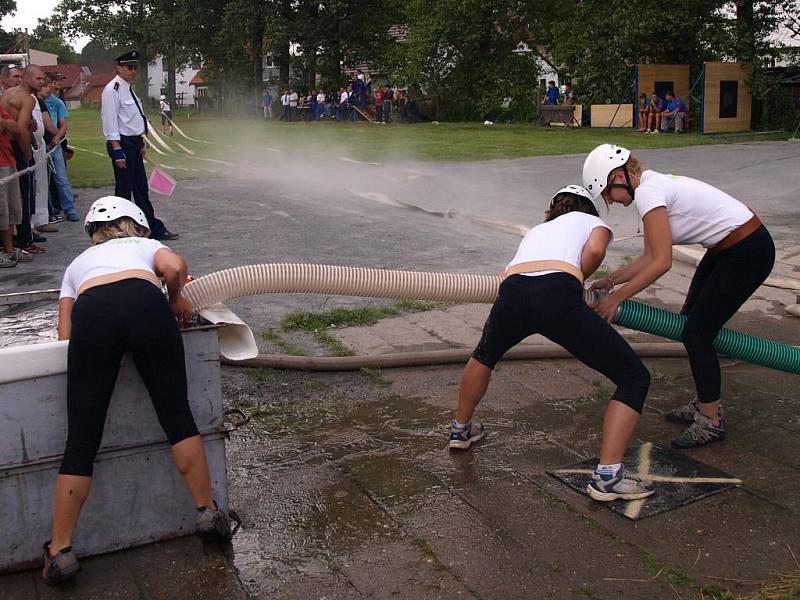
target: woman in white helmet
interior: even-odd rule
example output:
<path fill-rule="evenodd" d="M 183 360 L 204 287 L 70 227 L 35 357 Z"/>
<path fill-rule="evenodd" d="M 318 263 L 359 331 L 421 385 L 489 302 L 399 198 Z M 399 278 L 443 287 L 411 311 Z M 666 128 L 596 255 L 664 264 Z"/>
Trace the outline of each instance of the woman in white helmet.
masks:
<path fill-rule="evenodd" d="M 161 95 L 159 105 L 161 116 L 162 133 L 167 134 L 167 130 L 170 136 L 173 136 L 172 115 L 170 106 L 165 95 Z"/>
<path fill-rule="evenodd" d="M 662 174 L 645 168 L 626 148 L 604 143 L 586 157 L 583 169 L 583 182 L 594 198 L 602 196 L 608 206 L 617 203 L 627 206 L 634 204 L 644 224 L 644 250 L 636 260 L 596 283 L 593 288 L 614 290 L 596 305 L 597 312 L 609 321 L 614 317 L 621 302 L 648 287 L 672 267 L 672 244 L 702 244 L 707 250 L 694 275 L 681 313 L 687 317 L 683 336 L 698 396 L 687 404 L 667 413 L 666 418 L 670 421 L 689 424 L 689 428 L 671 443 L 678 448 L 696 447 L 724 439 L 725 431 L 721 409 L 721 379 L 719 361 L 713 343 L 719 331 L 769 275 L 774 264 L 775 250 L 772 238 L 757 216 L 742 203 L 726 193 L 708 184 L 688 177 Z"/>
<path fill-rule="evenodd" d="M 213 500 L 204 448 L 188 404 L 183 344 L 176 319 L 182 321 L 191 314 L 190 306 L 181 295 L 187 269 L 185 260 L 156 240 L 149 239 L 148 223 L 142 210 L 127 200 L 109 195 L 94 202 L 84 220 L 93 245 L 72 261 L 64 273 L 59 302 L 58 336 L 60 340 L 69 340 L 67 382 L 68 437 L 55 489 L 52 535 L 44 548 L 44 578 L 48 584 L 57 584 L 72 578 L 80 568 L 71 547 L 73 534 L 83 505 L 89 493 L 95 456 L 101 442 L 105 418 L 123 355 L 130 353 L 150 395 L 158 417 L 172 446 L 173 459 L 197 505 L 197 533 L 208 540 L 227 540 L 231 534 L 229 521 Z M 161 279 L 166 283 L 169 299 L 162 292 Z"/>
<path fill-rule="evenodd" d="M 546 213 L 545 222 L 533 228 L 525 235 L 508 267 L 479 342 L 462 374 L 456 418 L 451 425 L 449 448 L 464 450 L 484 437 L 484 427 L 471 419 L 475 409 L 485 393 L 495 365 L 508 350 L 532 334 L 539 333 L 566 349 L 585 364 L 610 378 L 617 386 L 605 413 L 599 463 L 587 489 L 592 498 L 601 501 L 642 499 L 653 493 L 649 486 L 626 475 L 622 465 L 624 452 L 639 419 L 650 383 L 649 373 L 628 343 L 584 302 L 582 282 L 603 262 L 613 232 L 600 218 L 590 194 L 580 186 L 570 185 L 556 192 Z"/>

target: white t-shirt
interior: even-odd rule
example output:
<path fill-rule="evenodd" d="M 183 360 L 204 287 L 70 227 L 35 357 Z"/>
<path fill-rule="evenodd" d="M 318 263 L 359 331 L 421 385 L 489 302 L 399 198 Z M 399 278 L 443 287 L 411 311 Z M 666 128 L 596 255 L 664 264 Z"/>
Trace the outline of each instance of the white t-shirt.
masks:
<path fill-rule="evenodd" d="M 641 218 L 656 207 L 666 207 L 670 226 L 673 244 L 701 244 L 706 248 L 714 246 L 732 231 L 752 218 L 753 214 L 745 205 L 726 193 L 704 182 L 687 177 L 660 173 L 647 169 L 642 175 L 641 182 L 635 191 L 634 203 Z"/>
<path fill-rule="evenodd" d="M 317 103 L 324 103 L 325 101 L 325 94 L 321 92 L 319 93 L 318 93 L 316 97 Z"/>
<path fill-rule="evenodd" d="M 349 100 L 349 95 L 347 91 L 341 92 L 340 103 L 347 103 Z"/>
<path fill-rule="evenodd" d="M 161 100 L 159 104 L 160 104 L 160 108 L 161 112 L 170 112 L 170 106 L 168 102 L 164 100 Z"/>
<path fill-rule="evenodd" d="M 155 275 L 154 258 L 156 252 L 165 247 L 160 241 L 138 237 L 129 237 L 109 240 L 103 243 L 90 247 L 73 260 L 66 269 L 62 282 L 60 298 L 77 298 L 77 291 L 88 280 L 96 277 L 133 269 L 149 271 Z"/>
<path fill-rule="evenodd" d="M 289 95 L 287 94 L 283 94 L 281 97 L 281 102 L 283 106 L 289 106 Z"/>
<path fill-rule="evenodd" d="M 540 224 L 528 231 L 521 242 L 513 259 L 507 266 L 507 269 L 517 264 L 531 261 L 556 260 L 569 263 L 580 269 L 581 264 L 580 260 L 583 249 L 593 230 L 598 227 L 603 227 L 611 231 L 610 227 L 599 218 L 579 211 L 573 211 L 555 218 L 551 221 Z M 529 276 L 537 276 L 557 272 L 552 270 L 523 274 Z"/>
<path fill-rule="evenodd" d="M 295 92 L 289 95 L 289 105 L 295 108 L 298 104 L 298 94 Z"/>

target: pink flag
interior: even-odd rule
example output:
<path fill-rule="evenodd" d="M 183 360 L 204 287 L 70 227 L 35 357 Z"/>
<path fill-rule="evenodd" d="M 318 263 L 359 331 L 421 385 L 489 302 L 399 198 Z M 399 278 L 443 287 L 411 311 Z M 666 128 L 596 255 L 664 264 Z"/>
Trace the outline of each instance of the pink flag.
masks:
<path fill-rule="evenodd" d="M 154 192 L 164 195 L 171 196 L 173 193 L 177 183 L 167 174 L 157 167 L 153 167 L 148 181 L 149 189 Z"/>

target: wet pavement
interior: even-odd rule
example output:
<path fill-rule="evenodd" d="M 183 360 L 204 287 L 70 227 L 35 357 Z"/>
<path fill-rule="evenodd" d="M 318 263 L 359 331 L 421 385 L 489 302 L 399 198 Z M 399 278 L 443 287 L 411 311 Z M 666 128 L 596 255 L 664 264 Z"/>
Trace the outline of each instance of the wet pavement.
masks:
<path fill-rule="evenodd" d="M 188 538 L 85 560 L 78 584 L 62 590 L 45 589 L 34 571 L 0 577 L 0 599 L 55 598 L 672 598 L 726 597 L 722 593 L 747 594 L 778 573 L 800 573 L 794 556 L 800 553 L 800 489 L 797 458 L 800 444 L 797 377 L 725 359 L 722 366 L 728 437 L 725 442 L 684 454 L 742 480 L 741 486 L 640 521 L 630 521 L 547 475 L 549 470 L 596 457 L 603 411 L 612 388 L 601 376 L 571 360 L 501 362 L 477 415 L 488 425 L 488 437 L 467 453 L 446 450 L 446 431 L 456 403 L 460 365 L 343 373 L 320 373 L 222 367 L 225 403 L 249 413 L 250 423 L 232 433 L 228 446 L 230 501 L 245 523 L 229 548 L 218 549 Z M 297 261 L 485 273 L 496 272 L 513 253 L 519 238 L 466 220 L 436 218 L 386 205 L 372 205 L 339 190 L 321 199 L 278 183 L 265 194 L 251 182 L 182 182 L 177 197 L 158 206 L 169 226 L 185 234 L 171 246 L 185 254 L 196 273 L 252 262 Z M 369 326 L 329 330 L 330 334 L 358 354 L 471 347 L 477 341 L 488 306 L 462 305 L 403 315 Z M 633 445 L 652 443 L 666 448 L 681 428 L 665 421 L 662 413 L 694 395 L 686 359 L 645 359 L 654 381 Z M 775 274 L 797 278 L 800 268 L 797 215 L 778 178 L 797 178 L 797 173 L 775 172 L 756 201 L 762 218 L 772 218 L 780 257 Z M 734 319 L 731 326 L 772 339 L 800 345 L 800 321 L 783 314 L 797 293 L 763 286 Z M 0 293 L 57 287 L 65 264 L 87 243 L 76 225 L 64 223 L 48 245 L 47 262 L 38 257 L 39 268 L 21 267 L 0 282 Z M 277 325 L 288 311 L 379 304 L 361 299 L 288 296 L 236 300 L 230 304 L 257 332 Z M 511 224 L 525 218 L 526 170 L 536 169 L 549 182 L 569 158 L 490 162 L 485 167 L 495 176 L 510 176 L 509 204 L 489 212 Z M 677 168 L 690 169 L 702 155 L 709 180 L 725 173 L 719 165 L 742 159 L 734 177 L 745 182 L 749 168 L 767 168 L 747 153 L 756 145 L 664 152 Z M 53 335 L 52 306 L 44 303 L 28 314 L 6 307 L 1 310 L 3 340 L 35 341 Z M 672 271 L 641 297 L 644 301 L 674 309 L 680 306 L 693 269 L 676 259 Z M 285 337 L 310 355 L 330 352 L 307 333 L 285 333 Z M 612 250 L 608 263 L 623 263 L 642 243 L 635 239 Z M 478 165 L 443 165 L 443 181 L 467 177 Z M 439 191 L 431 195 L 430 210 L 443 210 L 456 200 Z M 414 186 L 435 177 L 432 165 L 415 165 Z M 772 149 L 779 157 L 800 156 L 800 147 L 784 144 Z M 387 178 L 379 188 L 400 198 L 403 187 Z M 480 213 L 480 198 L 465 199 L 461 210 Z M 83 192 L 78 205 L 84 207 L 103 192 Z M 631 341 L 653 341 L 651 336 L 625 331 Z M 263 352 L 280 349 L 258 336 Z M 623 220 L 619 226 L 634 234 L 636 222 Z M 210 213 L 218 236 L 207 236 Z M 222 197 L 231 203 L 217 214 Z"/>

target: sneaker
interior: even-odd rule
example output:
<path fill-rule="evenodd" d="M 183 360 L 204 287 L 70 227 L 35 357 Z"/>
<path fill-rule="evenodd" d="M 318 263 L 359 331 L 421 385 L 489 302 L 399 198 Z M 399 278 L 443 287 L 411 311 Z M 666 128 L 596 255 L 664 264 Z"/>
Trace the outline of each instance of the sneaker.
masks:
<path fill-rule="evenodd" d="M 205 542 L 228 542 L 232 537 L 232 533 L 230 519 L 214 502 L 214 508 L 206 507 L 197 508 L 196 529 L 196 533 Z"/>
<path fill-rule="evenodd" d="M 0 268 L 12 268 L 17 266 L 18 262 L 13 256 L 13 254 L 0 253 Z"/>
<path fill-rule="evenodd" d="M 720 441 L 724 439 L 725 435 L 724 423 L 721 416 L 719 426 L 714 426 L 711 419 L 707 417 L 698 410 L 694 413 L 693 422 L 686 431 L 676 438 L 672 440 L 671 445 L 676 448 L 685 449 L 703 446 L 716 441 Z"/>
<path fill-rule="evenodd" d="M 179 234 L 173 233 L 165 229 L 160 235 L 153 236 L 153 238 L 159 241 L 174 240 L 179 238 Z"/>
<path fill-rule="evenodd" d="M 40 232 L 50 233 L 54 233 L 59 231 L 58 227 L 51 223 L 47 223 L 49 224 L 41 225 L 36 229 Z"/>
<path fill-rule="evenodd" d="M 71 222 L 79 222 L 80 218 L 78 214 L 74 212 L 70 213 L 66 216 L 67 220 Z"/>
<path fill-rule="evenodd" d="M 67 547 L 59 551 L 55 557 L 50 557 L 49 547 L 50 542 L 44 543 L 44 561 L 43 576 L 45 583 L 52 586 L 61 584 L 73 578 L 80 570 L 80 566 L 76 556 L 71 547 Z"/>
<path fill-rule="evenodd" d="M 33 254 L 19 248 L 15 248 L 13 252 L 9 255 L 5 255 L 18 262 L 33 262 Z"/>
<path fill-rule="evenodd" d="M 594 500 L 605 502 L 621 499 L 626 501 L 642 499 L 654 494 L 655 490 L 651 489 L 647 483 L 629 477 L 624 471 L 624 469 L 620 469 L 617 475 L 609 480 L 603 480 L 599 474 L 593 473 L 591 482 L 587 486 L 587 492 Z"/>
<path fill-rule="evenodd" d="M 465 428 L 459 429 L 451 425 L 451 430 L 448 445 L 450 449 L 460 449 L 464 450 L 469 449 L 472 444 L 481 440 L 485 435 L 485 428 L 480 422 L 471 421 Z"/>
<path fill-rule="evenodd" d="M 674 423 L 689 424 L 693 423 L 695 413 L 698 409 L 698 399 L 696 396 L 688 403 L 673 409 L 663 414 L 666 420 Z"/>
<path fill-rule="evenodd" d="M 59 213 L 49 218 L 49 223 L 52 224 L 56 224 L 64 221 L 66 217 L 61 213 Z"/>

